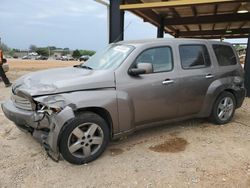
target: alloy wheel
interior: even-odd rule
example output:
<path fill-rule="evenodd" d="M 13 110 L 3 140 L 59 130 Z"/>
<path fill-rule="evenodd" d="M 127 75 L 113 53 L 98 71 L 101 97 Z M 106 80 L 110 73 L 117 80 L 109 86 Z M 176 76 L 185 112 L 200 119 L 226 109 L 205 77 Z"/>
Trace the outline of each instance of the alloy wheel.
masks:
<path fill-rule="evenodd" d="M 226 121 L 232 116 L 234 109 L 234 103 L 232 99 L 233 98 L 228 97 L 224 97 L 224 99 L 223 97 L 219 103 L 217 110 L 217 114 L 218 118 L 222 121 Z"/>
<path fill-rule="evenodd" d="M 76 157 L 81 158 L 86 158 L 90 156 L 95 154 L 99 149 L 101 146 L 103 142 L 104 136 L 103 131 L 100 127 L 100 126 L 94 123 L 83 123 L 78 126 L 73 130 L 68 138 L 68 148 L 71 154 Z"/>

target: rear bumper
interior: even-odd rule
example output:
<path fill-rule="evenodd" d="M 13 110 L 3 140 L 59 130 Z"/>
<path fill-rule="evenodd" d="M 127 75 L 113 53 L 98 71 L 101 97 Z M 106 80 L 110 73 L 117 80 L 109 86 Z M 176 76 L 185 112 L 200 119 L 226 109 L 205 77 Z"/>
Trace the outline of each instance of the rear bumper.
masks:
<path fill-rule="evenodd" d="M 241 107 L 246 96 L 246 89 L 245 88 L 241 88 L 241 89 L 235 92 L 236 100 L 237 101 L 236 108 L 237 108 Z"/>

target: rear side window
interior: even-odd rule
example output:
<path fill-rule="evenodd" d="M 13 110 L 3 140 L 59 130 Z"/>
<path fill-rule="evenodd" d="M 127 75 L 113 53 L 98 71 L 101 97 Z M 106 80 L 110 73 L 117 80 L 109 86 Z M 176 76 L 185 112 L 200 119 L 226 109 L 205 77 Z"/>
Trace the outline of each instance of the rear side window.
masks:
<path fill-rule="evenodd" d="M 205 45 L 181 45 L 179 48 L 180 55 L 182 68 L 185 69 L 190 69 L 203 68 L 207 67 L 211 65 L 210 58 L 208 52 L 208 51 Z"/>
<path fill-rule="evenodd" d="M 220 66 L 224 66 L 235 65 L 237 62 L 237 60 L 233 50 L 230 46 L 224 45 L 213 45 L 213 47 L 218 63 Z"/>

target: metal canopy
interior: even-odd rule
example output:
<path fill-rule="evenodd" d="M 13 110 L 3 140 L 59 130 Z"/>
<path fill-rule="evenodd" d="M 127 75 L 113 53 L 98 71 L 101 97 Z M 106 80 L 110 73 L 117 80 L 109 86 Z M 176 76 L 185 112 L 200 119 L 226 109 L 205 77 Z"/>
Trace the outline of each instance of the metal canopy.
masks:
<path fill-rule="evenodd" d="M 145 21 L 151 23 L 159 28 L 163 28 L 163 31 L 177 37 L 202 38 L 214 39 L 223 38 L 248 38 L 250 31 L 250 0 L 124 0 L 120 7 L 121 11 L 127 10 L 132 12 L 143 19 Z M 246 13 L 238 13 L 241 9 L 248 10 Z"/>

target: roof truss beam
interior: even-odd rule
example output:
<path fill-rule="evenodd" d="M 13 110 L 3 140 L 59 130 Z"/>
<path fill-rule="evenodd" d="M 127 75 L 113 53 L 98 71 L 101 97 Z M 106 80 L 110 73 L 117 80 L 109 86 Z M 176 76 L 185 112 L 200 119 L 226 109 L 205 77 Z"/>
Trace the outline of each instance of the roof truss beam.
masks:
<path fill-rule="evenodd" d="M 149 22 L 155 26 L 158 27 L 160 27 L 161 19 L 161 17 L 152 10 L 148 9 L 146 10 L 139 10 L 141 11 L 136 10 L 132 10 L 131 12 L 140 17 L 144 19 L 145 22 Z M 165 26 L 164 31 L 170 34 L 177 31 L 171 26 Z M 140 0 L 126 0 L 127 3 L 132 3 L 130 4 L 138 3 L 142 3 L 142 1 Z"/>
<path fill-rule="evenodd" d="M 209 36 L 194 36 L 189 38 L 196 38 L 201 39 L 199 38 L 206 39 L 224 39 L 225 38 L 230 39 L 233 38 L 231 39 L 242 38 L 246 38 L 250 35 L 224 35 L 226 36 L 217 35 L 211 36 L 213 35 Z M 180 37 L 182 37 L 181 35 Z"/>
<path fill-rule="evenodd" d="M 210 4 L 227 3 L 231 3 L 236 1 L 234 0 L 174 0 L 176 1 L 158 2 L 146 3 L 142 3 L 126 4 L 120 5 L 120 9 L 123 10 L 128 10 L 145 9 L 164 8 L 176 7 L 185 6 L 190 6 L 199 5 Z M 244 0 L 238 0 L 238 2 L 244 2 Z M 246 0 L 245 0 L 246 2 L 248 1 Z"/>
<path fill-rule="evenodd" d="M 182 25 L 194 24 L 198 24 L 217 23 L 221 23 L 230 21 L 231 22 L 238 21 L 236 22 L 245 21 L 249 21 L 250 15 L 250 13 L 247 13 L 243 14 L 228 14 L 214 15 L 208 16 L 190 17 L 184 17 L 177 19 L 179 18 L 169 18 L 165 19 L 165 25 Z"/>
<path fill-rule="evenodd" d="M 227 33 L 227 30 L 211 30 L 195 31 L 184 31 L 179 33 L 180 36 L 185 37 L 199 36 L 204 35 L 226 35 L 243 34 L 248 34 L 250 33 L 250 29 L 233 29 L 228 31 L 230 31 L 230 33 Z"/>

